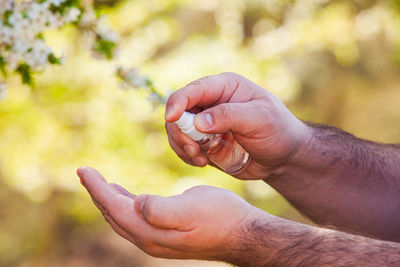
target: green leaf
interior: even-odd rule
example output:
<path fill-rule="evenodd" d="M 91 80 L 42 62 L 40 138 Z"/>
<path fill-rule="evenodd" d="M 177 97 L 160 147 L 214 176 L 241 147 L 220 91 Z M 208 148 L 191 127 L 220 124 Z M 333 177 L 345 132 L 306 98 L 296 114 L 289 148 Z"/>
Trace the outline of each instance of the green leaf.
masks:
<path fill-rule="evenodd" d="M 56 65 L 60 65 L 62 64 L 61 57 L 59 58 L 54 55 L 54 53 L 50 53 L 48 56 L 48 62 L 51 64 Z"/>
<path fill-rule="evenodd" d="M 7 76 L 6 63 L 5 59 L 1 56 L 0 57 L 0 70 L 4 78 L 5 77 Z"/>
<path fill-rule="evenodd" d="M 25 11 L 21 12 L 21 13 L 24 19 L 28 19 L 29 18 L 27 13 Z"/>
<path fill-rule="evenodd" d="M 60 15 L 64 15 L 67 10 L 72 7 L 75 7 L 80 8 L 81 6 L 81 1 L 79 0 L 66 0 L 66 1 L 62 3 L 58 6 L 56 6 L 52 4 L 50 6 L 50 10 L 55 13 L 59 13 Z"/>
<path fill-rule="evenodd" d="M 107 40 L 101 39 L 95 42 L 95 50 L 106 57 L 108 59 L 112 59 L 113 57 L 114 47 L 115 49 L 116 45 L 114 42 Z"/>
<path fill-rule="evenodd" d="M 44 37 L 43 33 L 39 33 L 36 37 L 36 38 L 44 41 Z"/>
<path fill-rule="evenodd" d="M 13 27 L 13 26 L 9 21 L 10 16 L 13 14 L 13 11 L 7 10 L 4 14 L 4 25 L 11 27 Z"/>
<path fill-rule="evenodd" d="M 16 71 L 21 77 L 21 79 L 22 83 L 27 85 L 31 87 L 32 88 L 34 88 L 34 81 L 31 68 L 28 64 L 24 63 L 21 63 L 16 70 Z"/>
<path fill-rule="evenodd" d="M 146 86 L 149 88 L 153 88 L 153 82 L 149 79 L 147 79 L 146 82 Z"/>

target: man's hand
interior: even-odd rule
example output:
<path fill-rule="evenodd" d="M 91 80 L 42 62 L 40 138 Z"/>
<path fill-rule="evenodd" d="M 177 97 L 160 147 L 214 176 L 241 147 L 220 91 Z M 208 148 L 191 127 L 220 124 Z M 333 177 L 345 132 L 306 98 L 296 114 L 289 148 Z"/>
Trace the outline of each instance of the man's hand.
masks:
<path fill-rule="evenodd" d="M 224 133 L 231 131 L 236 139 L 251 156 L 251 160 L 247 168 L 235 176 L 242 179 L 262 179 L 273 187 L 298 209 L 318 224 L 336 226 L 338 229 L 393 241 L 400 241 L 400 216 L 398 211 L 400 206 L 400 146 L 380 144 L 360 139 L 333 127 L 304 123 L 291 114 L 277 98 L 265 90 L 241 76 L 229 73 L 201 78 L 176 92 L 168 100 L 165 118 L 170 144 L 177 154 L 187 163 L 202 166 L 208 163 L 206 158 L 199 154 L 199 147 L 196 143 L 179 131 L 172 122 L 178 120 L 184 110 L 198 112 L 194 122 L 197 129 L 207 133 Z"/>
<path fill-rule="evenodd" d="M 207 186 L 200 186 L 192 188 L 179 195 L 168 197 L 149 195 L 134 196 L 119 186 L 107 183 L 105 179 L 94 169 L 86 167 L 77 170 L 82 183 L 90 194 L 94 203 L 100 210 L 106 220 L 118 234 L 125 238 L 150 255 L 165 258 L 188 259 L 198 259 L 228 261 L 233 257 L 238 241 L 240 230 L 254 214 L 262 212 L 228 190 Z"/>
<path fill-rule="evenodd" d="M 301 224 L 275 217 L 252 206 L 233 193 L 227 190 L 206 186 L 193 187 L 180 195 L 165 198 L 160 196 L 144 195 L 136 197 L 118 185 L 108 183 L 96 170 L 89 168 L 81 168 L 77 171 L 82 183 L 91 195 L 93 201 L 116 232 L 150 255 L 165 258 L 214 260 L 223 261 L 242 266 L 400 266 L 400 245 L 396 243 L 381 241 Z"/>
<path fill-rule="evenodd" d="M 194 122 L 197 129 L 201 132 L 219 134 L 232 132 L 235 138 L 251 156 L 251 161 L 247 168 L 235 177 L 242 179 L 265 179 L 279 166 L 291 159 L 308 138 L 308 126 L 294 116 L 283 104 L 279 99 L 264 89 L 243 77 L 233 73 L 223 73 L 223 74 L 205 77 L 193 82 L 171 95 L 166 105 L 166 128 L 171 146 L 178 155 L 187 163 L 198 166 L 205 166 L 208 162 L 207 158 L 201 155 L 198 144 L 182 133 L 173 122 L 179 119 L 185 110 L 190 110 L 197 113 Z"/>

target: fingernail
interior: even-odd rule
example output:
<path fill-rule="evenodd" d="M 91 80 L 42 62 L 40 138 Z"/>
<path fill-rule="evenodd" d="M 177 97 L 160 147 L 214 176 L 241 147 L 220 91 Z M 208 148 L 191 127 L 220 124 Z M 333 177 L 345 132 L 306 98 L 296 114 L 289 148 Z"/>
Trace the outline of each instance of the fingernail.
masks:
<path fill-rule="evenodd" d="M 186 153 L 192 158 L 196 156 L 195 149 L 192 145 L 187 145 L 189 144 L 185 145 L 184 146 L 183 148 Z"/>
<path fill-rule="evenodd" d="M 165 120 L 169 121 L 173 115 L 174 110 L 174 106 L 172 104 L 170 107 L 169 105 L 166 109 L 165 118 Z"/>
<path fill-rule="evenodd" d="M 206 130 L 212 128 L 214 124 L 213 121 L 212 117 L 210 113 L 199 113 L 195 118 L 195 123 L 198 128 L 199 126 L 199 129 L 203 129 Z"/>

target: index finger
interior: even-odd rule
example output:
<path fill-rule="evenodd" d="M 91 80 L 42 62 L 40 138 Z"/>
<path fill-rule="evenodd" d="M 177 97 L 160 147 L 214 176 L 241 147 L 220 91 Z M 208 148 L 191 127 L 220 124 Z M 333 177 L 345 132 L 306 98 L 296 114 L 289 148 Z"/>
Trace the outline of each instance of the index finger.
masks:
<path fill-rule="evenodd" d="M 119 195 L 120 195 L 113 187 L 108 184 L 102 175 L 96 170 L 92 168 L 88 167 L 82 167 L 77 170 L 78 175 L 81 179 L 82 183 L 87 190 L 90 195 L 93 199 L 95 201 L 103 207 L 109 209 L 113 199 Z"/>
<path fill-rule="evenodd" d="M 126 196 L 126 192 L 121 192 L 122 188 L 117 188 L 118 192 L 115 190 L 115 186 L 106 182 L 106 181 L 99 172 L 94 169 L 87 167 L 80 167 L 77 172 L 82 181 L 82 182 L 97 205 L 103 206 L 106 210 L 104 215 L 107 221 L 123 236 L 132 242 L 137 246 L 143 249 L 144 244 L 158 244 L 168 246 L 180 241 L 181 232 L 174 230 L 166 230 L 156 228 L 146 222 L 134 209 L 134 195 Z"/>
<path fill-rule="evenodd" d="M 165 120 L 169 122 L 173 122 L 179 119 L 184 111 L 192 108 L 196 106 L 201 107 L 209 106 L 229 101 L 237 88 L 238 82 L 238 75 L 231 73 L 223 73 L 218 75 L 207 76 L 195 81 L 180 89 L 170 96 L 166 105 L 166 109 Z"/>

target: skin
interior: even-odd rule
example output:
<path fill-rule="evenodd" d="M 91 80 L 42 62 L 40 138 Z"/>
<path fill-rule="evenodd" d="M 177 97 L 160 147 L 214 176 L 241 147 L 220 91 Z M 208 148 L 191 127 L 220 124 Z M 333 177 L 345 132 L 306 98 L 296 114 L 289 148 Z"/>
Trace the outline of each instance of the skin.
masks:
<path fill-rule="evenodd" d="M 250 155 L 251 159 L 246 169 L 234 177 L 245 180 L 263 179 L 282 194 L 298 209 L 320 225 L 358 234 L 358 235 L 305 225 L 275 217 L 252 206 L 233 193 L 226 190 L 205 186 L 192 188 L 179 195 L 165 198 L 151 195 L 134 196 L 120 186 L 108 184 L 97 171 L 90 168 L 82 168 L 77 171 L 81 181 L 92 197 L 93 201 L 116 232 L 150 255 L 166 258 L 218 260 L 242 266 L 297 265 L 350 265 L 373 266 L 388 265 L 399 266 L 400 260 L 400 235 L 400 200 L 400 150 L 397 146 L 378 144 L 359 139 L 338 129 L 303 122 L 295 117 L 275 96 L 243 77 L 230 72 L 203 78 L 188 85 L 174 93 L 168 100 L 165 118 L 168 137 L 172 148 L 186 163 L 202 167 L 210 163 L 200 152 L 199 146 L 179 131 L 174 123 L 186 109 L 199 114 L 195 118 L 195 125 L 198 130 L 208 133 L 232 133 L 235 138 Z"/>
<path fill-rule="evenodd" d="M 400 262 L 400 244 L 391 242 L 378 240 L 296 223 L 273 216 L 251 205 L 230 191 L 209 186 L 198 186 L 190 189 L 179 195 L 168 197 L 149 195 L 135 196 L 118 185 L 110 184 L 93 168 L 83 167 L 77 170 L 81 182 L 89 192 L 95 205 L 99 208 L 105 219 L 118 234 L 128 240 L 146 253 L 155 257 L 174 259 L 193 259 L 223 261 L 240 266 L 384 266 L 398 266 Z"/>
<path fill-rule="evenodd" d="M 152 195 L 144 195 L 136 196 L 117 185 L 109 184 L 95 169 L 84 167 L 77 170 L 83 184 L 91 196 L 93 201 L 116 232 L 150 255 L 158 257 L 186 259 L 193 258 L 213 260 L 219 260 L 224 257 L 229 258 L 232 253 L 231 246 L 234 234 L 239 232 L 243 225 L 257 209 L 233 193 L 227 190 L 208 186 L 198 186 L 190 189 L 179 195 L 168 197 L 164 197 Z"/>
<path fill-rule="evenodd" d="M 267 91 L 243 77 L 232 73 L 223 73 L 223 74 L 205 77 L 193 82 L 171 95 L 166 106 L 166 129 L 171 147 L 186 162 L 193 165 L 202 167 L 209 163 L 206 157 L 200 154 L 200 149 L 197 143 L 182 133 L 173 122 L 179 119 L 185 109 L 198 113 L 194 120 L 195 125 L 198 130 L 208 133 L 226 133 L 231 130 L 236 140 L 251 154 L 251 161 L 247 169 L 234 177 L 246 180 L 264 179 L 272 171 L 271 167 L 279 165 L 289 160 L 299 148 L 302 142 L 308 138 L 308 127 L 294 116 L 283 104 L 280 100 Z"/>
<path fill-rule="evenodd" d="M 196 158 L 202 157 L 197 144 L 179 131 L 172 122 L 178 119 L 184 110 L 196 108 L 203 111 L 197 114 L 194 121 L 196 127 L 199 131 L 209 133 L 225 133 L 230 130 L 236 139 L 251 156 L 251 161 L 248 167 L 235 177 L 243 180 L 262 179 L 283 195 L 300 211 L 319 224 L 350 232 L 357 233 L 385 240 L 400 241 L 400 200 L 400 146 L 379 144 L 359 139 L 334 127 L 305 123 L 297 118 L 272 94 L 243 77 L 232 73 L 224 73 L 219 75 L 209 76 L 194 82 L 176 92 L 168 99 L 166 116 L 166 127 L 171 146 L 180 157 L 187 162 L 196 165 Z M 204 122 L 206 117 L 211 117 L 211 127 L 206 127 Z M 194 153 L 185 153 L 184 148 L 189 146 Z"/>

